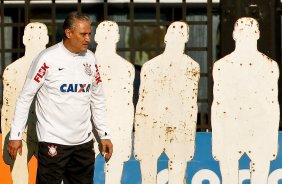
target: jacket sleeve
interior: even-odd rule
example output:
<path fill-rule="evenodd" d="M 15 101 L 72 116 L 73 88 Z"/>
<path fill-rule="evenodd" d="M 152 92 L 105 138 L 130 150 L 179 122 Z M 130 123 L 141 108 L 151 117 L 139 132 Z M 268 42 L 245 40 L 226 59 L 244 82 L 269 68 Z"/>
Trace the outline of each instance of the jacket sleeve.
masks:
<path fill-rule="evenodd" d="M 22 90 L 20 94 L 17 99 L 16 104 L 15 112 L 13 120 L 11 124 L 11 128 L 9 140 L 22 140 L 24 129 L 25 129 L 30 107 L 35 95 L 40 88 L 43 84 L 49 67 L 41 56 L 40 54 L 38 57 L 34 59 L 30 68 L 26 79 Z"/>
<path fill-rule="evenodd" d="M 97 131 L 99 135 L 100 139 L 110 139 L 110 132 L 107 121 L 106 120 L 106 106 L 103 88 L 102 83 L 102 81 L 99 72 L 98 67 L 95 63 L 95 78 L 93 82 L 93 85 L 91 95 L 91 105 L 92 117 L 94 124 L 95 128 Z"/>

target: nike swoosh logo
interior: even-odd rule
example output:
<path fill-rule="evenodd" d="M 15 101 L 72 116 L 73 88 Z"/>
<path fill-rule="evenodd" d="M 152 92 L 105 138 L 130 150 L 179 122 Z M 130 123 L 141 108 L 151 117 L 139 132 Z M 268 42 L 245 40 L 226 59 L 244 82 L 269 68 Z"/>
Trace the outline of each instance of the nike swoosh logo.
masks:
<path fill-rule="evenodd" d="M 65 68 L 58 68 L 59 71 L 63 70 Z"/>

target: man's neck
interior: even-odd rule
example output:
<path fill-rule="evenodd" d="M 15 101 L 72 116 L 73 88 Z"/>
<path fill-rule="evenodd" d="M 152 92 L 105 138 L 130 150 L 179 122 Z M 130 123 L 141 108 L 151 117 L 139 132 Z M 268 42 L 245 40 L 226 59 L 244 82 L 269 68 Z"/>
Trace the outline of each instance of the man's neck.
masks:
<path fill-rule="evenodd" d="M 75 50 L 71 45 L 71 43 L 67 40 L 63 40 L 63 44 L 66 49 L 70 52 L 74 54 L 79 54 L 79 52 L 75 51 Z"/>

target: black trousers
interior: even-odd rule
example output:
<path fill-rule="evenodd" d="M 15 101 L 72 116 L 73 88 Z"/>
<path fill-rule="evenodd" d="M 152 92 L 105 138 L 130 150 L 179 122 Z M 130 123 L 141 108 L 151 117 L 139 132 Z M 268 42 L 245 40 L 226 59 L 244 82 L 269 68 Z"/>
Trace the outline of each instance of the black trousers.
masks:
<path fill-rule="evenodd" d="M 69 146 L 56 144 L 52 143 L 42 142 L 39 143 L 38 164 L 36 183 L 39 184 L 61 184 L 63 179 L 64 184 L 93 184 L 95 155 L 93 144 L 93 140 L 81 145 Z"/>

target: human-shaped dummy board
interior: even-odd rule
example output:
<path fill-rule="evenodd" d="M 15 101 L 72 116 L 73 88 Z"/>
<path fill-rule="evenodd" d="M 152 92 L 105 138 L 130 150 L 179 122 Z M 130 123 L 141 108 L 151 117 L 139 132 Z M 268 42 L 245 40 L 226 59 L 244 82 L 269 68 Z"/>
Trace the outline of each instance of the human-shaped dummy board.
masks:
<path fill-rule="evenodd" d="M 124 162 L 130 159 L 132 148 L 132 136 L 134 117 L 133 94 L 133 83 L 135 75 L 135 70 L 132 64 L 120 56 L 116 52 L 116 46 L 119 39 L 119 29 L 117 24 L 112 21 L 103 21 L 98 25 L 95 36 L 95 40 L 98 45 L 97 46 L 95 54 L 97 61 L 99 70 L 105 93 L 107 113 L 107 120 L 110 125 L 111 133 L 111 140 L 114 146 L 114 151 L 110 160 L 105 165 L 105 184 L 117 184 L 121 182 Z M 95 152 L 99 153 L 96 146 Z"/>
<path fill-rule="evenodd" d="M 1 118 L 2 135 L 3 137 L 2 147 L 4 160 L 7 164 L 11 165 L 12 178 L 14 184 L 23 184 L 28 183 L 28 161 L 31 159 L 32 155 L 37 154 L 37 138 L 36 133 L 35 126 L 37 119 L 34 111 L 34 107 L 31 108 L 27 122 L 27 127 L 24 133 L 23 139 L 22 156 L 18 155 L 15 161 L 12 161 L 9 156 L 6 148 L 8 143 L 10 127 L 14 114 L 15 110 L 16 100 L 20 93 L 24 84 L 28 71 L 33 59 L 39 54 L 39 52 L 46 48 L 46 44 L 49 42 L 48 31 L 46 25 L 41 23 L 29 23 L 25 28 L 23 38 L 23 42 L 25 46 L 25 55 L 6 67 L 3 76 L 4 89 L 3 90 L 3 102 Z"/>
<path fill-rule="evenodd" d="M 140 76 L 141 82 L 139 92 L 139 97 L 136 109 L 135 118 L 135 127 L 134 154 L 135 158 L 140 161 L 140 165 L 142 177 L 142 184 L 153 184 L 157 183 L 157 164 L 159 156 L 164 152 L 169 157 L 168 168 L 168 181 L 172 184 L 181 184 L 186 183 L 186 170 L 187 162 L 193 158 L 195 147 L 195 138 L 197 115 L 197 103 L 198 83 L 200 75 L 200 71 L 199 64 L 184 53 L 185 44 L 188 40 L 189 34 L 189 26 L 184 22 L 173 22 L 169 27 L 165 36 L 165 40 L 166 46 L 164 52 L 158 56 L 150 60 L 143 65 Z"/>
<path fill-rule="evenodd" d="M 235 41 L 235 50 L 230 54 L 215 62 L 213 70 L 214 86 L 213 92 L 214 98 L 212 105 L 212 150 L 214 159 L 219 161 L 223 184 L 238 184 L 239 158 L 246 153 L 251 160 L 250 164 L 251 180 L 251 184 L 266 184 L 268 177 L 270 165 L 270 161 L 276 159 L 278 148 L 278 141 L 279 119 L 280 113 L 278 99 L 278 87 L 279 69 L 277 63 L 257 50 L 257 41 L 260 35 L 258 22 L 254 18 L 244 17 L 237 20 L 234 27 L 233 38 Z"/>

